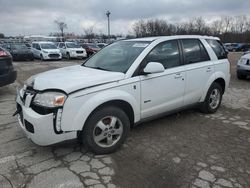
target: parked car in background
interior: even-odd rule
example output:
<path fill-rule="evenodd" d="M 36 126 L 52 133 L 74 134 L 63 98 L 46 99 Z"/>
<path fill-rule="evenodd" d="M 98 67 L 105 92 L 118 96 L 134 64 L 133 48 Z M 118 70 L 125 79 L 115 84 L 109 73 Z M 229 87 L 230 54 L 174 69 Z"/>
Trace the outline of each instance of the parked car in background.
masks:
<path fill-rule="evenodd" d="M 250 55 L 249 53 L 244 55 L 240 58 L 240 59 L 237 64 L 237 78 L 240 79 L 246 79 L 248 75 L 249 77 L 250 75 Z"/>
<path fill-rule="evenodd" d="M 43 60 L 58 60 L 62 59 L 62 55 L 60 51 L 55 45 L 53 42 L 33 42 L 32 45 L 32 52 L 34 57 Z"/>
<path fill-rule="evenodd" d="M 226 50 L 229 52 L 233 51 L 233 48 L 231 43 L 226 43 L 224 44 L 223 44 Z"/>
<path fill-rule="evenodd" d="M 94 54 L 100 50 L 100 48 L 94 43 L 83 43 L 81 46 L 86 50 L 87 54 L 88 57 Z"/>
<path fill-rule="evenodd" d="M 45 146 L 72 139 L 79 138 L 91 150 L 99 155 L 113 152 L 120 147 L 125 140 L 131 127 L 135 124 L 197 104 L 204 113 L 215 113 L 220 106 L 223 95 L 229 85 L 230 75 L 230 66 L 225 50 L 218 38 L 205 36 L 169 36 L 167 37 L 152 37 L 119 41 L 111 44 L 103 49 L 83 64 L 50 71 L 36 75 L 28 79 L 23 88 L 16 94 L 17 110 L 20 126 L 29 138 L 37 144 Z"/>
<path fill-rule="evenodd" d="M 109 44 L 103 43 L 98 43 L 96 44 L 100 49 L 103 48 Z"/>
<path fill-rule="evenodd" d="M 29 60 L 33 61 L 34 59 L 33 53 L 32 53 L 31 49 L 30 49 L 23 43 L 12 43 L 8 46 L 8 50 L 12 56 L 13 60 Z"/>
<path fill-rule="evenodd" d="M 250 51 L 250 44 L 249 44 L 245 43 L 247 44 L 243 44 L 236 50 L 238 51 L 245 52 Z"/>
<path fill-rule="evenodd" d="M 62 56 L 68 58 L 66 59 L 77 58 L 86 58 L 87 56 L 86 50 L 79 45 L 73 42 L 61 42 L 58 44 L 58 48 L 59 48 L 62 55 Z"/>
<path fill-rule="evenodd" d="M 25 43 L 26 47 L 27 46 L 30 50 L 31 48 L 32 47 L 30 43 Z"/>
<path fill-rule="evenodd" d="M 236 52 L 240 51 L 240 49 L 242 45 L 243 44 L 237 43 L 233 43 L 231 44 L 232 50 L 230 51 Z"/>
<path fill-rule="evenodd" d="M 10 53 L 6 50 L 0 47 L 0 87 L 13 83 L 16 79 L 17 75 L 17 73 L 14 69 L 14 68 L 12 64 L 12 57 Z"/>

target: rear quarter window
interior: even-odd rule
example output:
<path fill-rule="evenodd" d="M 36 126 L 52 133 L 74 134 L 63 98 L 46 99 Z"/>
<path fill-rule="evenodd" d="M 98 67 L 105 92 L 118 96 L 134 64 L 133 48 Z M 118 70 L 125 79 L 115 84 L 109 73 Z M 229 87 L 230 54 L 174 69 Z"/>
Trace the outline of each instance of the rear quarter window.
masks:
<path fill-rule="evenodd" d="M 217 40 L 209 39 L 206 40 L 215 53 L 218 59 L 226 59 L 227 57 L 227 53 L 224 48 L 221 42 Z"/>

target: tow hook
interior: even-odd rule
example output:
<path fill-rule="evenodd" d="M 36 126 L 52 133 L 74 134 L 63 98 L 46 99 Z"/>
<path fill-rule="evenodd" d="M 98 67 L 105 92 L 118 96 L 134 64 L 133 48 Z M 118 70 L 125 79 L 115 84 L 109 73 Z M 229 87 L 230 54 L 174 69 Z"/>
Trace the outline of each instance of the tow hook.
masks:
<path fill-rule="evenodd" d="M 13 115 L 11 116 L 16 116 L 17 114 L 21 113 L 21 109 L 19 108 L 17 108 L 17 109 Z"/>

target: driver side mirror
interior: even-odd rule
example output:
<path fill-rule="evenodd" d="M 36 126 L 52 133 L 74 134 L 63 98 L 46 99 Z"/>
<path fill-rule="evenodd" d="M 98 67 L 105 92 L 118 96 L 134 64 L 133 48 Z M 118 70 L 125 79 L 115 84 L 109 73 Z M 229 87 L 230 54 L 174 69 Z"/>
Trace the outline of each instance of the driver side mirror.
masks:
<path fill-rule="evenodd" d="M 165 71 L 165 69 L 163 65 L 161 63 L 157 62 L 149 62 L 143 70 L 144 73 L 146 74 L 161 73 Z"/>

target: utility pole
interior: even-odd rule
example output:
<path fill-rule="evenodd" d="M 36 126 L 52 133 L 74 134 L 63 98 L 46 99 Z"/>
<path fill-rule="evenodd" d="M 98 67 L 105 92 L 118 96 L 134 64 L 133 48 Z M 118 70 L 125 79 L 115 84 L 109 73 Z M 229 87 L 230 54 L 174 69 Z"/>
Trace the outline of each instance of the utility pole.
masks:
<path fill-rule="evenodd" d="M 108 39 L 110 43 L 110 16 L 111 12 L 108 10 L 106 13 L 106 15 L 108 19 Z"/>

